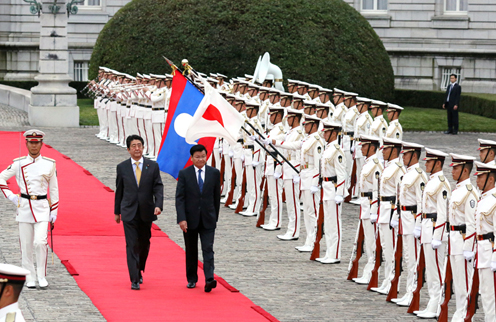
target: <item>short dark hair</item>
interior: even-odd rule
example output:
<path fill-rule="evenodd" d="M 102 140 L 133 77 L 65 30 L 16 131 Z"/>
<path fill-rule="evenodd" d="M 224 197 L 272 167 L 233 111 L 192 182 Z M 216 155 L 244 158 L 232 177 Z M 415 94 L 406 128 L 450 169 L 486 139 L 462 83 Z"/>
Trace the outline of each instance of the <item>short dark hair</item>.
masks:
<path fill-rule="evenodd" d="M 207 150 L 205 146 L 201 144 L 196 144 L 198 145 L 193 145 L 190 150 L 190 155 L 192 156 L 195 154 L 193 153 L 199 152 L 206 151 L 204 152 L 208 154 Z"/>
<path fill-rule="evenodd" d="M 457 79 L 457 75 L 455 74 L 450 74 L 450 78 L 452 76 L 456 77 L 454 78 Z"/>
<path fill-rule="evenodd" d="M 127 149 L 130 149 L 131 142 L 134 140 L 138 140 L 141 141 L 142 145 L 144 145 L 144 141 L 142 137 L 134 134 L 127 137 L 126 140 Z"/>

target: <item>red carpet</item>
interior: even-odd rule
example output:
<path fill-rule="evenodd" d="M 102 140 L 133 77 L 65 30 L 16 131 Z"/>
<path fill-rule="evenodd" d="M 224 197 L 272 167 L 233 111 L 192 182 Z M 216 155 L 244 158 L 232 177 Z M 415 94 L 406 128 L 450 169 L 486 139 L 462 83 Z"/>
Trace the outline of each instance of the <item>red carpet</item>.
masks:
<path fill-rule="evenodd" d="M 152 229 L 151 249 L 144 278 L 140 291 L 131 291 L 127 269 L 125 251 L 125 242 L 122 224 L 118 225 L 113 221 L 113 209 L 114 195 L 110 188 L 106 187 L 86 170 L 51 147 L 45 145 L 42 150 L 42 155 L 56 160 L 60 194 L 59 215 L 54 232 L 54 250 L 80 287 L 88 296 L 108 321 L 277 321 L 275 318 L 256 305 L 221 278 L 216 289 L 209 293 L 203 291 L 204 282 L 203 272 L 199 269 L 199 282 L 196 289 L 186 289 L 185 266 L 185 255 L 183 250 L 155 225 Z M 21 156 L 27 154 L 23 138 L 16 132 L 0 132 L 0 138 L 4 145 L 3 151 L 0 155 L 0 171 L 6 168 L 14 158 L 19 157 L 19 145 L 21 145 Z M 13 177 L 9 181 L 14 193 L 18 190 Z M 48 279 L 50 279 L 50 268 L 48 268 Z"/>

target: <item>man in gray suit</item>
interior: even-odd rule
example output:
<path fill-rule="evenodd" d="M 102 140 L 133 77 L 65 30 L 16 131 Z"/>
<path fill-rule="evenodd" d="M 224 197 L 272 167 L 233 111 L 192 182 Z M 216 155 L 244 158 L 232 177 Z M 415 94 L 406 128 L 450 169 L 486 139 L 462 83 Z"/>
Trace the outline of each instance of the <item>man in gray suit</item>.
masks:
<path fill-rule="evenodd" d="M 127 264 L 132 285 L 131 289 L 138 290 L 143 282 L 142 273 L 145 269 L 146 261 L 150 248 L 151 226 L 163 209 L 163 186 L 158 163 L 142 157 L 144 141 L 139 135 L 132 135 L 126 138 L 127 148 L 131 158 L 117 165 L 117 172 L 114 213 L 116 223 L 123 222 L 126 242 Z"/>

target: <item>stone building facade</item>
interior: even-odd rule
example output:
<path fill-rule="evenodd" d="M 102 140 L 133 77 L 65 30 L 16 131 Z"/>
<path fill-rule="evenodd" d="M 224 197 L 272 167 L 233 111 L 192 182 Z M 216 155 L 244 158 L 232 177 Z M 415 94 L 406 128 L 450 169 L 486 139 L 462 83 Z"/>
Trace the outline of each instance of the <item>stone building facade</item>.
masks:
<path fill-rule="evenodd" d="M 396 88 L 431 90 L 443 90 L 447 86 L 450 73 L 459 74 L 459 81 L 465 92 L 496 93 L 496 0 L 344 0 L 357 10 L 366 18 L 382 40 L 390 56 L 395 76 Z M 1 0 L 0 5 L 0 79 L 11 80 L 32 80 L 38 70 L 39 18 L 30 14 L 29 5 L 21 0 Z M 79 14 L 70 16 L 68 29 L 69 45 L 69 74 L 76 80 L 86 80 L 88 64 L 93 47 L 100 31 L 108 20 L 130 0 L 86 0 L 79 8 Z"/>

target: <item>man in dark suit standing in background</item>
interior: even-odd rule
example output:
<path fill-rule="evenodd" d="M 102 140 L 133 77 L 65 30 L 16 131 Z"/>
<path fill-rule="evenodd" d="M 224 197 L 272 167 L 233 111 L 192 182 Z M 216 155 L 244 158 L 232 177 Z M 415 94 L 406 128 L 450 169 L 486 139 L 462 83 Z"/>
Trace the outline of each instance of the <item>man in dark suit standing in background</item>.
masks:
<path fill-rule="evenodd" d="M 216 288 L 217 282 L 214 278 L 214 256 L 213 245 L 216 225 L 218 218 L 220 206 L 220 172 L 215 168 L 206 165 L 207 159 L 207 149 L 201 144 L 193 146 L 190 150 L 191 158 L 193 165 L 184 169 L 179 172 L 176 193 L 176 200 L 177 222 L 183 231 L 185 241 L 186 253 L 186 273 L 188 281 L 187 288 L 194 288 L 198 280 L 197 270 L 198 266 L 198 235 L 200 236 L 203 258 L 203 266 L 205 278 L 205 292 L 210 292 L 212 288 Z"/>
<path fill-rule="evenodd" d="M 114 212 L 115 216 L 115 221 L 119 224 L 122 218 L 125 233 L 127 262 L 131 283 L 131 289 L 138 290 L 143 282 L 142 273 L 145 269 L 146 262 L 150 248 L 151 226 L 163 209 L 163 187 L 158 163 L 142 157 L 144 141 L 139 135 L 131 135 L 126 138 L 127 149 L 131 158 L 117 165 L 117 171 Z"/>
<path fill-rule="evenodd" d="M 461 91 L 461 86 L 457 82 L 457 76 L 454 74 L 450 74 L 450 84 L 447 88 L 445 98 L 445 102 L 443 105 L 443 109 L 447 109 L 448 121 L 448 131 L 443 132 L 446 134 L 452 134 L 456 135 L 458 132 L 458 127 L 459 123 L 458 118 L 458 109 L 460 101 Z"/>

